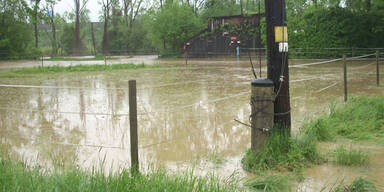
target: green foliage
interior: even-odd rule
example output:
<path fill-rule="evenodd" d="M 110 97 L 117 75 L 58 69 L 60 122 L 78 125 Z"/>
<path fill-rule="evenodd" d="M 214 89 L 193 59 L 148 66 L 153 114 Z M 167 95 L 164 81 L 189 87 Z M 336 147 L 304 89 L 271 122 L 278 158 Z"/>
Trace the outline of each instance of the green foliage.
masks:
<path fill-rule="evenodd" d="M 335 150 L 333 154 L 335 159 L 335 162 L 340 165 L 351 166 L 358 166 L 367 165 L 369 162 L 369 157 L 367 154 L 360 150 L 356 150 L 351 148 L 350 149 L 346 149 L 344 146 L 340 146 Z"/>
<path fill-rule="evenodd" d="M 347 1 L 346 6 L 340 7 L 340 1 L 318 1 L 318 3 L 312 4 L 302 0 L 298 1 L 290 0 L 287 3 L 287 12 L 289 31 L 290 47 L 299 48 L 313 48 L 356 47 L 381 47 L 384 43 L 384 38 L 381 34 L 384 30 L 383 12 L 376 8 L 381 6 L 379 1 L 373 1 L 370 10 L 365 5 L 361 7 L 362 1 L 358 0 L 354 1 Z"/>
<path fill-rule="evenodd" d="M 376 97 L 359 97 L 353 98 L 343 105 L 332 107 L 329 115 L 323 116 L 316 120 L 315 120 L 304 126 L 307 133 L 315 136 L 319 140 L 324 141 L 333 139 L 335 137 L 341 137 L 351 139 L 357 141 L 363 140 L 378 141 L 382 140 L 384 135 L 384 97 L 380 96 Z"/>
<path fill-rule="evenodd" d="M 349 186 L 342 183 L 338 184 L 335 188 L 331 189 L 330 192 L 378 192 L 378 191 L 375 185 L 370 181 L 361 177 L 360 177 L 356 179 L 349 185 Z"/>
<path fill-rule="evenodd" d="M 55 66 L 37 67 L 29 68 L 15 69 L 9 72 L 3 72 L 5 73 L 22 74 L 43 73 L 50 73 L 69 72 L 90 71 L 95 71 L 114 70 L 135 69 L 140 69 L 145 68 L 156 67 L 158 66 L 147 66 L 143 64 L 138 65 L 134 64 L 119 64 L 107 65 L 103 65 L 97 64 L 99 65 L 85 65 L 63 66 Z"/>
<path fill-rule="evenodd" d="M 206 0 L 204 8 L 201 14 L 201 18 L 205 21 L 213 17 L 227 16 L 236 15 L 240 15 L 240 5 L 235 3 L 231 0 Z"/>
<path fill-rule="evenodd" d="M 149 35 L 153 42 L 160 47 L 163 45 L 163 41 L 165 41 L 167 47 L 175 51 L 179 50 L 184 42 L 202 29 L 203 25 L 190 7 L 186 5 L 181 5 L 177 3 L 170 3 L 165 5 L 162 10 L 154 11 L 150 17 L 150 33 Z"/>
<path fill-rule="evenodd" d="M 101 54 L 99 54 L 95 56 L 90 58 L 89 57 L 81 58 L 65 57 L 52 57 L 49 59 L 47 60 L 54 61 L 89 61 L 104 60 L 104 56 Z M 119 58 L 111 57 L 106 57 L 106 60 L 115 60 Z"/>
<path fill-rule="evenodd" d="M 55 168 L 50 172 L 38 166 L 30 168 L 23 163 L 18 161 L 13 161 L 9 159 L 0 159 L 0 188 L 4 191 L 93 191 L 133 191 L 137 192 L 156 191 L 226 191 L 239 191 L 237 181 L 221 182 L 216 176 L 197 177 L 193 175 L 193 172 L 187 172 L 183 175 L 172 175 L 168 174 L 163 170 L 156 170 L 151 173 L 147 174 L 132 173 L 127 170 L 115 173 L 106 174 L 102 171 L 94 170 L 87 172 L 75 167 Z"/>
<path fill-rule="evenodd" d="M 310 135 L 304 135 L 300 137 L 296 138 L 291 138 L 288 134 L 278 131 L 273 131 L 268 137 L 267 142 L 263 148 L 255 154 L 252 150 L 248 150 L 242 160 L 243 168 L 246 170 L 251 171 L 273 169 L 286 169 L 291 171 L 302 168 L 311 163 L 315 163 L 320 160 L 320 156 L 317 150 L 317 142 L 315 138 Z"/>
<path fill-rule="evenodd" d="M 247 186 L 258 191 L 269 192 L 288 192 L 292 191 L 292 185 L 290 181 L 288 180 L 290 179 L 288 175 L 284 176 L 274 175 L 263 175 L 249 180 L 244 184 Z"/>
<path fill-rule="evenodd" d="M 63 33 L 61 33 L 61 38 L 60 36 L 61 41 L 61 45 L 62 51 L 63 51 L 65 55 L 71 54 L 74 46 L 75 36 L 74 38 L 75 33 L 74 32 L 75 28 L 74 24 L 64 24 L 63 29 Z"/>
<path fill-rule="evenodd" d="M 29 10 L 28 6 L 24 0 L 9 0 L 5 1 L 0 1 L 0 59 L 13 59 L 28 58 L 32 58 L 37 55 L 39 55 L 39 51 L 34 48 L 32 33 L 30 26 L 28 23 L 27 19 L 29 15 Z"/>

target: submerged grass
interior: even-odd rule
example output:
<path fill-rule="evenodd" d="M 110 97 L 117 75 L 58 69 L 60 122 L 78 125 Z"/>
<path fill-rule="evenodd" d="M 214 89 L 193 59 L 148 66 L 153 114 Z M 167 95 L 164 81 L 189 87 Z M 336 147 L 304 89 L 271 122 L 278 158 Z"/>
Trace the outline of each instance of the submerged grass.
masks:
<path fill-rule="evenodd" d="M 63 66 L 55 66 L 35 67 L 29 68 L 13 69 L 9 71 L 6 71 L 0 72 L 0 78 L 3 77 L 17 77 L 21 75 L 34 74 L 39 74 L 43 73 L 46 74 L 50 74 L 68 72 L 80 72 L 85 71 L 83 72 L 98 71 L 123 70 L 132 70 L 136 69 L 153 68 L 157 68 L 160 66 L 156 66 L 150 65 L 150 66 L 142 64 L 123 64 L 103 65 L 98 64 L 94 65 L 85 65 Z"/>
<path fill-rule="evenodd" d="M 102 55 L 97 55 L 93 57 L 80 58 L 66 57 L 52 57 L 46 60 L 51 61 L 89 61 L 104 60 L 104 56 Z M 106 60 L 115 60 L 119 58 L 110 57 L 106 57 Z"/>
<path fill-rule="evenodd" d="M 343 182 L 343 181 L 327 190 L 327 191 L 334 192 L 378 192 L 378 191 L 375 185 L 370 181 L 364 178 L 360 177 L 356 179 L 349 185 L 345 185 Z M 320 191 L 322 192 L 326 190 L 326 187 L 325 187 Z"/>
<path fill-rule="evenodd" d="M 266 192 L 288 192 L 292 191 L 293 186 L 288 175 L 283 176 L 277 175 L 265 175 L 267 176 L 262 176 L 248 180 L 245 184 L 247 186 L 254 190 Z"/>
<path fill-rule="evenodd" d="M 267 142 L 264 147 L 264 148 L 255 153 L 251 150 L 248 150 L 242 160 L 242 164 L 244 169 L 248 171 L 253 172 L 260 170 L 276 169 L 277 170 L 287 170 L 292 171 L 303 168 L 309 164 L 319 162 L 321 158 L 317 150 L 317 141 L 309 135 L 305 135 L 295 138 L 290 137 L 289 135 L 283 132 L 279 131 L 273 131 L 268 137 Z"/>
<path fill-rule="evenodd" d="M 369 158 L 368 154 L 364 153 L 363 151 L 350 148 L 351 149 L 346 149 L 344 146 L 340 146 L 334 151 L 333 155 L 336 163 L 340 165 L 351 166 L 358 166 L 367 165 L 369 162 Z"/>
<path fill-rule="evenodd" d="M 305 132 L 316 137 L 320 141 L 328 141 L 339 138 L 347 138 L 356 141 L 370 140 L 371 141 L 383 141 L 384 137 L 384 96 L 378 96 L 376 97 L 359 97 L 353 98 L 345 104 L 337 106 L 332 104 L 329 115 L 325 115 L 305 125 Z"/>
<path fill-rule="evenodd" d="M 34 167 L 27 167 L 24 163 L 7 159 L 0 159 L 0 189 L 3 191 L 93 191 L 136 191 L 140 192 L 151 191 L 233 191 L 239 191 L 238 184 L 234 181 L 228 181 L 224 183 L 215 176 L 197 177 L 193 175 L 193 172 L 187 172 L 183 175 L 172 175 L 168 174 L 163 170 L 157 170 L 149 174 L 141 174 L 127 170 L 122 171 L 118 173 L 111 173 L 108 175 L 101 171 L 93 170 L 89 172 L 83 171 L 75 167 L 68 167 L 60 169 L 56 168 L 50 171 L 44 170 L 38 166 Z"/>

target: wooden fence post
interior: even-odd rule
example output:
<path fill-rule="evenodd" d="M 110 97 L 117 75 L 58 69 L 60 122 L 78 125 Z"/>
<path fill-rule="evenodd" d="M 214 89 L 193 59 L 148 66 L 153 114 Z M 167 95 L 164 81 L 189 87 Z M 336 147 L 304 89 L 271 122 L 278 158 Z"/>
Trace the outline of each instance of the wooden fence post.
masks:
<path fill-rule="evenodd" d="M 274 123 L 274 97 L 275 97 L 273 80 L 267 79 L 257 79 L 252 81 L 251 86 L 252 84 L 251 107 L 251 150 L 255 152 L 263 148 L 267 139 L 268 132 L 272 131 Z"/>
<path fill-rule="evenodd" d="M 348 96 L 347 81 L 347 67 L 346 56 L 344 53 L 343 57 L 344 73 L 344 101 L 347 102 Z"/>
<path fill-rule="evenodd" d="M 376 51 L 376 70 L 377 82 L 377 86 L 381 85 L 380 84 L 380 76 L 379 61 L 379 51 Z"/>
<path fill-rule="evenodd" d="M 134 170 L 139 171 L 138 149 L 138 142 L 137 121 L 137 108 L 136 87 L 136 80 L 129 80 L 129 107 L 130 127 L 130 133 L 131 153 L 131 168 Z"/>
<path fill-rule="evenodd" d="M 41 59 L 41 67 L 44 67 L 44 56 L 42 54 Z"/>

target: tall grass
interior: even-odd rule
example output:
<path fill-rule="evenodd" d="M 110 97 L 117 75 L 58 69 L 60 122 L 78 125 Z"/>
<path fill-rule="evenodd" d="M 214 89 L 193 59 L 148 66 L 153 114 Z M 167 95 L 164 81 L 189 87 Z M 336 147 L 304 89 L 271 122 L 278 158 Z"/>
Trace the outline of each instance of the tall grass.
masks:
<path fill-rule="evenodd" d="M 85 65 L 63 66 L 54 66 L 36 67 L 28 68 L 14 69 L 7 73 L 23 74 L 44 73 L 51 73 L 68 72 L 89 71 L 101 71 L 114 70 L 135 69 L 150 68 L 155 67 L 157 66 L 147 66 L 143 64 L 137 64 L 139 65 L 131 64 L 123 64 L 103 65 L 98 64 L 96 65 Z"/>
<path fill-rule="evenodd" d="M 343 182 L 343 181 L 337 184 L 336 182 L 335 185 L 326 191 L 335 192 L 378 192 L 378 191 L 375 185 L 370 181 L 364 178 L 360 177 L 356 179 L 349 185 L 345 185 Z M 322 192 L 326 190 L 327 186 L 326 186 L 320 191 Z"/>
<path fill-rule="evenodd" d="M 93 57 L 76 58 L 70 57 L 52 57 L 46 60 L 53 61 L 89 61 L 104 60 L 104 56 L 102 55 L 97 55 Z M 106 56 L 106 60 L 115 60 L 119 58 L 107 57 Z"/>
<path fill-rule="evenodd" d="M 336 106 L 335 105 L 331 107 L 329 115 L 325 115 L 305 125 L 305 130 L 307 134 L 313 135 L 320 141 L 328 141 L 339 137 L 346 138 L 357 141 L 366 140 L 379 140 L 384 138 L 384 96 L 378 96 L 376 97 L 359 97 L 353 98 L 344 105 Z"/>
<path fill-rule="evenodd" d="M 369 155 L 360 150 L 356 150 L 351 148 L 350 149 L 346 149 L 344 146 L 340 146 L 335 150 L 333 156 L 334 154 L 335 162 L 340 165 L 351 166 L 357 165 L 355 166 L 367 165 L 369 162 Z"/>
<path fill-rule="evenodd" d="M 267 142 L 263 148 L 255 153 L 251 150 L 248 150 L 242 160 L 242 165 L 245 170 L 253 172 L 259 170 L 277 169 L 280 170 L 282 169 L 291 171 L 302 168 L 311 163 L 315 163 L 320 160 L 320 156 L 317 150 L 317 141 L 309 135 L 305 135 L 295 138 L 290 137 L 289 134 L 279 131 L 273 131 L 268 137 Z"/>
<path fill-rule="evenodd" d="M 126 170 L 116 173 L 106 174 L 102 171 L 93 170 L 88 172 L 75 167 L 68 167 L 60 169 L 56 168 L 53 170 L 48 171 L 37 166 L 33 167 L 27 167 L 24 163 L 17 161 L 13 161 L 9 159 L 0 159 L 0 190 L 3 191 L 86 191 L 94 192 L 101 191 L 134 191 L 132 192 L 173 191 L 208 191 L 241 191 L 236 182 L 232 181 L 223 182 L 214 176 L 198 177 L 194 176 L 192 172 L 187 172 L 183 175 L 172 175 L 168 174 L 163 170 L 157 170 L 148 174 L 142 174 Z"/>
<path fill-rule="evenodd" d="M 293 184 L 288 180 L 290 179 L 288 175 L 283 176 L 275 175 L 265 175 L 267 176 L 262 176 L 248 180 L 245 184 L 247 186 L 251 188 L 259 191 L 270 192 L 288 192 L 292 191 Z"/>

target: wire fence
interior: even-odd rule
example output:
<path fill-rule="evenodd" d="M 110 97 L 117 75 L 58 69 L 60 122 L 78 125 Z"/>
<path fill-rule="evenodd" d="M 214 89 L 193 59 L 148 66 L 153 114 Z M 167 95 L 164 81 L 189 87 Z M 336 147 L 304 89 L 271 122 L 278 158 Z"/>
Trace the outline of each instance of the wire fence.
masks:
<path fill-rule="evenodd" d="M 147 111 L 138 113 L 139 116 L 142 116 L 157 113 L 172 113 L 192 107 L 210 104 L 237 98 L 238 99 L 250 94 L 250 90 L 248 91 L 244 91 L 236 94 L 232 94 L 217 98 L 201 102 L 197 102 L 190 104 L 169 108 L 158 109 L 154 111 Z M 128 117 L 130 113 L 114 113 L 92 112 L 70 111 L 44 110 L 30 109 L 23 107 L 6 107 L 0 106 L 0 110 L 7 111 L 14 111 L 30 113 L 66 114 L 77 115 L 107 116 L 121 116 Z M 5 84 L 0 84 L 0 88 L 37 89 L 79 89 L 93 90 L 98 89 L 103 90 L 124 91 L 128 91 L 128 88 L 110 88 L 80 87 L 39 85 Z M 315 66 L 343 61 L 355 61 L 361 59 L 370 58 L 378 53 L 370 53 L 368 54 L 351 57 L 345 59 L 339 58 L 322 61 L 299 64 L 288 66 L 292 68 L 297 68 Z M 34 143 L 46 144 L 57 145 L 61 145 L 79 147 L 106 148 L 127 150 L 129 149 L 121 146 L 113 146 L 89 144 L 77 144 L 62 142 L 41 142 L 37 139 Z M 155 146 L 174 142 L 199 133 L 209 128 L 208 126 L 207 128 L 196 130 L 182 136 L 163 140 L 157 142 L 141 145 L 140 144 L 139 149 L 143 149 Z M 144 86 L 137 90 L 151 89 L 178 85 L 199 83 L 206 82 L 202 80 L 195 80 L 197 81 L 192 81 L 162 84 L 154 86 Z M 314 91 L 314 93 L 320 93 L 330 89 L 342 83 L 334 81 L 327 85 Z M 321 76 L 292 80 L 289 82 L 294 83 L 313 80 L 326 77 L 327 74 Z M 354 72 L 377 63 L 379 61 L 373 61 L 365 65 L 353 68 Z M 235 119 L 229 121 L 222 124 L 224 125 L 236 123 Z M 384 53 L 380 51 L 378 55 L 383 55 Z M 357 72 L 350 74 L 359 74 Z M 371 49 L 363 49 L 367 51 Z M 299 98 L 292 98 L 293 100 Z M 329 73 L 328 76 L 332 76 Z"/>

